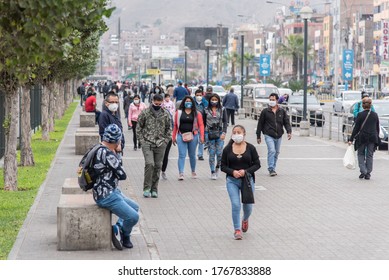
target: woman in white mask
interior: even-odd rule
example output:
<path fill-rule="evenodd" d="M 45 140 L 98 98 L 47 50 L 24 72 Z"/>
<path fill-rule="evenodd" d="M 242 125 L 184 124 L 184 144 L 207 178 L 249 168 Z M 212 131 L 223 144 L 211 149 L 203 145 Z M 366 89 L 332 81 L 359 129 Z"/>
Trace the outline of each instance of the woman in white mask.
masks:
<path fill-rule="evenodd" d="M 133 136 L 134 149 L 135 151 L 141 147 L 140 143 L 138 143 L 136 132 L 136 129 L 138 121 L 139 114 L 145 109 L 148 107 L 141 101 L 141 100 L 139 95 L 135 95 L 133 101 L 130 105 L 128 112 L 128 126 L 132 128 Z"/>
<path fill-rule="evenodd" d="M 254 173 L 261 167 L 258 154 L 255 147 L 251 144 L 245 141 L 246 131 L 244 127 L 240 125 L 237 125 L 233 127 L 231 139 L 228 145 L 223 150 L 221 164 L 221 171 L 226 173 L 226 185 L 232 207 L 232 217 L 234 229 L 234 239 L 239 240 L 243 239 L 242 232 L 247 232 L 248 228 L 248 220 L 252 212 L 253 204 L 243 204 L 243 218 L 241 223 L 240 213 L 242 206 L 240 195 L 242 184 L 245 174 L 249 175 L 252 190 L 254 191 L 255 186 L 254 182 L 255 180 Z"/>

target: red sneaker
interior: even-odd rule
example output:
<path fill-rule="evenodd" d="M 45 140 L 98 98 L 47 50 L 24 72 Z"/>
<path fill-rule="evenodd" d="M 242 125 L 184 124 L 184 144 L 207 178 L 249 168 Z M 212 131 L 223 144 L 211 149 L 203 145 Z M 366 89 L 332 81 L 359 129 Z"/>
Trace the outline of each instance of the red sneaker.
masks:
<path fill-rule="evenodd" d="M 235 240 L 242 240 L 242 234 L 241 230 L 235 230 L 234 235 Z"/>
<path fill-rule="evenodd" d="M 242 220 L 242 230 L 243 232 L 247 232 L 249 225 L 248 224 L 248 220 Z"/>

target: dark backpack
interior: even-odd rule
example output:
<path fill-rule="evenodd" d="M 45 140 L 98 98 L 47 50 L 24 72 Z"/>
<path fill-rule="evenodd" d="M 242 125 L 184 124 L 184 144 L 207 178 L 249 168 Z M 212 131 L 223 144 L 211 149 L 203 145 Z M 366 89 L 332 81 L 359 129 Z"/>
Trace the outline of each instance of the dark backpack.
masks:
<path fill-rule="evenodd" d="M 81 86 L 77 87 L 77 92 L 80 96 L 81 94 Z"/>
<path fill-rule="evenodd" d="M 87 191 L 93 188 L 94 182 L 95 184 L 96 176 L 95 171 L 93 167 L 93 162 L 98 149 L 103 145 L 100 144 L 96 144 L 96 145 L 89 149 L 85 154 L 81 160 L 79 164 L 79 167 L 77 172 L 78 176 L 78 182 L 80 187 L 83 191 Z"/>

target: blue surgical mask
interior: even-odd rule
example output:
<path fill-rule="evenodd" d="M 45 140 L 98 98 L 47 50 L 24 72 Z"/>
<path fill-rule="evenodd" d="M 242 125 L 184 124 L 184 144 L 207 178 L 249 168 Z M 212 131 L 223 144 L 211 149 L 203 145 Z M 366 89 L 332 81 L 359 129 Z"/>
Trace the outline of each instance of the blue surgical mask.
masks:
<path fill-rule="evenodd" d="M 185 108 L 192 108 L 192 102 L 185 102 L 184 106 L 185 104 Z"/>

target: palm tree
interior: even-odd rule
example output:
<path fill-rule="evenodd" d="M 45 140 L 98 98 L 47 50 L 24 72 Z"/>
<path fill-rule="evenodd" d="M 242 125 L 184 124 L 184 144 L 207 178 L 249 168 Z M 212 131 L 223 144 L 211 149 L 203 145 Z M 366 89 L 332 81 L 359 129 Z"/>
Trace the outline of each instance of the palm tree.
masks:
<path fill-rule="evenodd" d="M 249 79 L 249 67 L 253 60 L 254 60 L 255 56 L 254 54 L 249 53 L 245 53 L 244 56 L 244 62 L 246 66 L 246 81 L 250 80 Z"/>
<path fill-rule="evenodd" d="M 298 73 L 301 73 L 302 64 L 302 60 L 304 55 L 304 40 L 302 36 L 300 35 L 294 35 L 292 34 L 285 39 L 287 39 L 287 43 L 285 44 L 281 44 L 277 51 L 278 55 L 278 56 L 292 59 L 292 62 L 293 76 L 298 78 L 299 80 L 299 76 Z M 310 48 L 310 46 L 308 46 L 308 51 Z"/>
<path fill-rule="evenodd" d="M 238 61 L 238 57 L 239 57 L 237 53 L 235 52 L 231 52 L 231 53 L 224 55 L 223 55 L 221 63 L 223 67 L 226 67 L 230 62 L 231 64 L 231 76 L 233 81 L 237 80 L 236 79 L 236 65 Z"/>

